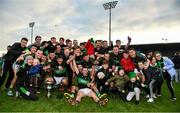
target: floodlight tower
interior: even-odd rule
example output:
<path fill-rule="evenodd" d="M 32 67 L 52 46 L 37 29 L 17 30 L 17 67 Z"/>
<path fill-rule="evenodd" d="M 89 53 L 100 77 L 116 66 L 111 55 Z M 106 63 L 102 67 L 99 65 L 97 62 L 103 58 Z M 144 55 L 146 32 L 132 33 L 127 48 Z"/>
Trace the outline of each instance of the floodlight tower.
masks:
<path fill-rule="evenodd" d="M 30 21 L 29 26 L 31 29 L 31 43 L 32 45 L 33 33 L 33 29 L 35 22 L 31 22 Z"/>
<path fill-rule="evenodd" d="M 109 10 L 109 43 L 110 45 L 111 37 L 111 9 L 116 7 L 116 6 L 118 2 L 119 1 L 111 1 L 113 2 L 104 3 L 103 6 L 105 10 Z"/>

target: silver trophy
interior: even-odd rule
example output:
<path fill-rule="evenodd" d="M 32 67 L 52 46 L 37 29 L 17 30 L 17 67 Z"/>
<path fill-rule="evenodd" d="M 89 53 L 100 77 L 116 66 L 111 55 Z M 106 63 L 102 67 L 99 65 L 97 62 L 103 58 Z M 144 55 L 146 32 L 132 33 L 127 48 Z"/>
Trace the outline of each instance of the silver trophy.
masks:
<path fill-rule="evenodd" d="M 48 94 L 47 92 L 47 97 L 50 98 L 51 94 L 51 90 L 53 86 L 53 83 L 48 81 L 46 82 L 47 86 L 47 88 Z"/>

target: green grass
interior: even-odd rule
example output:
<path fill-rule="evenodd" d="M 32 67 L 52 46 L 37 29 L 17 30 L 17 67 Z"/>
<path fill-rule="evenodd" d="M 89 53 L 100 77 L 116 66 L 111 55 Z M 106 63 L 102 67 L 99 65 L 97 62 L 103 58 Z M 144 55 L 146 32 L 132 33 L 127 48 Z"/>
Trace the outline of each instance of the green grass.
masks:
<path fill-rule="evenodd" d="M 180 83 L 175 83 L 174 85 L 175 91 L 177 98 L 177 100 L 173 102 L 169 100 L 170 96 L 169 92 L 165 83 L 164 83 L 162 92 L 162 96 L 156 99 L 157 100 L 153 103 L 147 103 L 143 95 L 141 99 L 140 105 L 135 105 L 134 102 L 123 102 L 118 96 L 112 97 L 109 98 L 109 103 L 105 106 L 100 106 L 95 103 L 90 99 L 88 98 L 84 98 L 81 103 L 77 106 L 72 106 L 65 102 L 65 99 L 58 99 L 56 98 L 57 92 L 53 92 L 54 95 L 49 99 L 45 96 L 46 92 L 42 92 L 39 96 L 39 100 L 37 101 L 31 101 L 25 100 L 21 98 L 19 99 L 14 98 L 16 97 L 9 97 L 7 96 L 5 91 L 1 91 L 0 94 L 0 112 L 50 112 L 180 112 Z"/>

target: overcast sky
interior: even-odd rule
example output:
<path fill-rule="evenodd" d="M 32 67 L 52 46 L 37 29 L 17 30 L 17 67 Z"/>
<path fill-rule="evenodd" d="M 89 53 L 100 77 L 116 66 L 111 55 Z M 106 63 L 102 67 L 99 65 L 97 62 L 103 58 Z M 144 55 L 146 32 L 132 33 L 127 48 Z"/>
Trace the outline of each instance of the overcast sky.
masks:
<path fill-rule="evenodd" d="M 53 35 L 57 38 L 62 37 L 72 39 L 76 39 L 80 41 L 86 41 L 93 36 L 96 39 L 104 39 L 108 40 L 108 17 L 109 12 L 103 8 L 102 4 L 107 2 L 110 0 L 0 0 L 0 50 L 4 50 L 7 46 L 19 41 L 22 37 L 26 37 L 30 39 L 30 33 L 29 22 L 35 22 L 34 31 L 34 35 L 41 35 L 43 38 L 43 40 L 49 40 Z M 127 41 L 127 37 L 128 35 L 132 37 L 132 44 L 153 43 L 165 43 L 166 41 L 161 38 L 167 39 L 167 42 L 180 42 L 180 0 L 117 0 L 119 1 L 115 9 L 112 10 L 112 40 L 121 39 L 124 45 Z"/>

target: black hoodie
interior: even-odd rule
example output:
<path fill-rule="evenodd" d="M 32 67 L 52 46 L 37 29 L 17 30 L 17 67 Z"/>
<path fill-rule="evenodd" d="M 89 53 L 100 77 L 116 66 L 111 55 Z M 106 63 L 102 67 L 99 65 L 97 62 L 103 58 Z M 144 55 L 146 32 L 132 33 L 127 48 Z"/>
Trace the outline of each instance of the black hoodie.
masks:
<path fill-rule="evenodd" d="M 14 43 L 10 49 L 9 51 L 8 49 L 8 51 L 4 56 L 3 58 L 8 61 L 13 62 L 11 63 L 15 62 L 15 60 L 22 54 L 22 50 L 23 51 L 26 49 L 21 47 L 21 43 Z"/>

